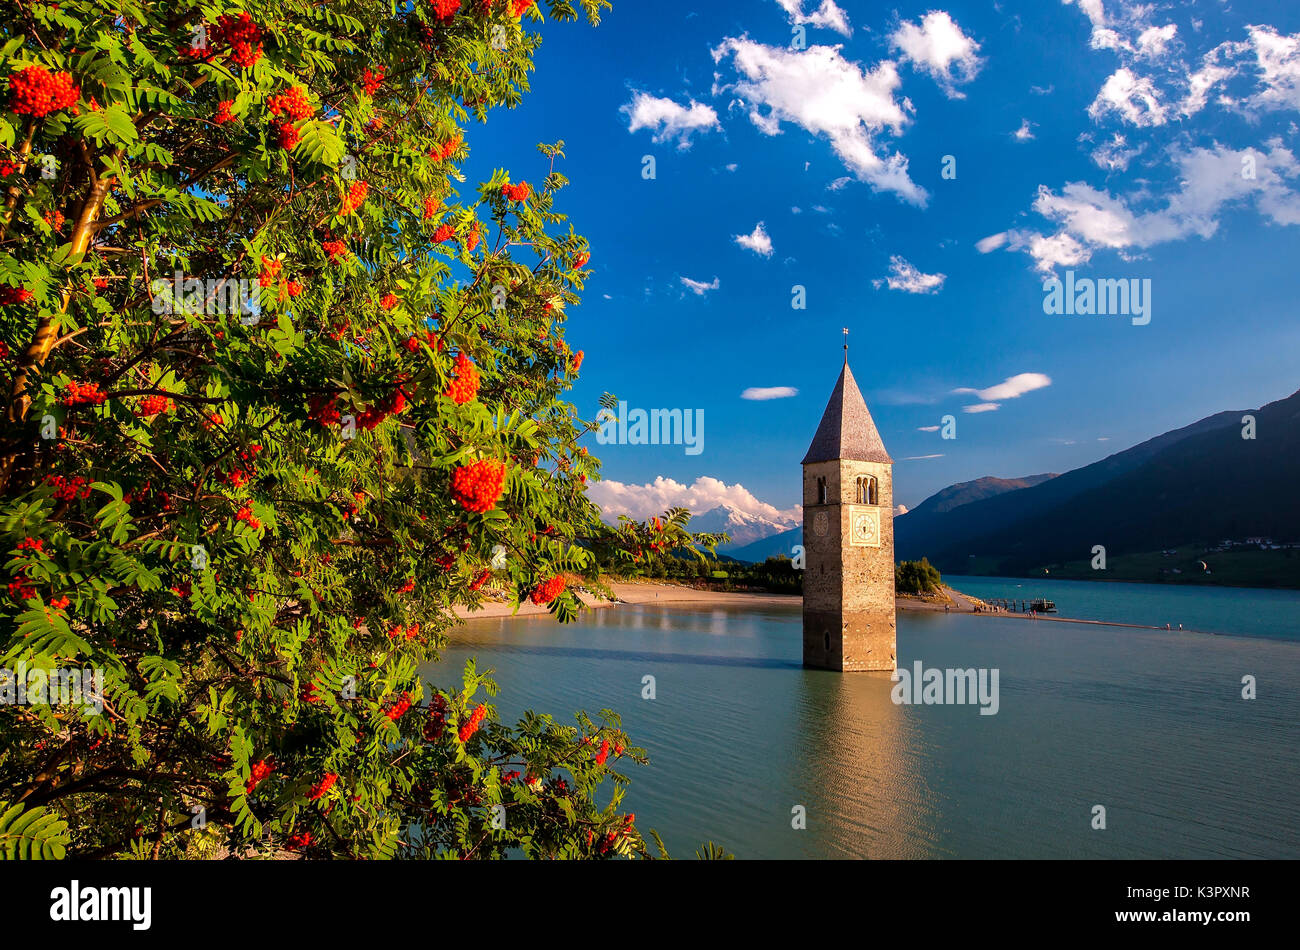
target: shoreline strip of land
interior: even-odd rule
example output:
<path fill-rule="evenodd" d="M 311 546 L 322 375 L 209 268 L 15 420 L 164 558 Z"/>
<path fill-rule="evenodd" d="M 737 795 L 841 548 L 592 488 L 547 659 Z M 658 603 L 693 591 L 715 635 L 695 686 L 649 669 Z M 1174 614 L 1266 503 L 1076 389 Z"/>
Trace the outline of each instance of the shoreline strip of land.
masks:
<path fill-rule="evenodd" d="M 589 608 L 606 608 L 621 605 L 655 606 L 685 608 L 726 607 L 789 607 L 801 604 L 801 595 L 711 590 L 660 581 L 634 582 L 613 582 L 609 586 L 617 600 L 605 600 L 585 591 L 579 591 L 578 596 Z M 1169 631 L 1167 627 L 1109 621 L 1063 617 L 1040 613 L 1034 614 L 997 610 L 975 598 L 944 586 L 940 595 L 929 598 L 897 595 L 897 610 L 905 611 L 957 613 L 1044 621 Z M 496 619 L 547 615 L 547 607 L 523 602 L 516 613 L 508 602 L 489 601 L 474 611 L 461 607 L 456 607 L 455 614 L 463 620 Z"/>

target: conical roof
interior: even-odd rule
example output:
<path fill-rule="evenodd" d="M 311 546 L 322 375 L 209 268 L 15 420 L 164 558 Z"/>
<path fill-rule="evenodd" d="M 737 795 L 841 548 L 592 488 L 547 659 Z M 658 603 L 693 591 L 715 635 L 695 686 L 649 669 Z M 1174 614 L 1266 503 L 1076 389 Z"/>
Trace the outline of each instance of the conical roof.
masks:
<path fill-rule="evenodd" d="M 892 463 L 879 433 L 846 361 L 832 393 L 812 442 L 802 464 L 843 459 L 883 463 Z"/>

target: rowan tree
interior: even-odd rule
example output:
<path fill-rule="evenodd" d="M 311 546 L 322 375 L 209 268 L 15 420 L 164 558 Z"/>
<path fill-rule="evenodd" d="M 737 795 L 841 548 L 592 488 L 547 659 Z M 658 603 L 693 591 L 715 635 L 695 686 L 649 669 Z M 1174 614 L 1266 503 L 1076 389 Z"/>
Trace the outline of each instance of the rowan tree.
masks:
<path fill-rule="evenodd" d="M 593 429 L 565 399 L 584 358 L 564 341 L 565 316 L 589 275 L 590 248 L 559 210 L 563 142 L 517 157 L 473 188 L 460 170 L 489 111 L 521 102 L 546 21 L 597 20 L 608 0 L 415 0 L 210 0 L 20 0 L 0 17 L 0 352 L 7 398 L 0 436 L 0 543 L 7 552 L 8 592 L 0 608 L 0 667 L 103 670 L 102 714 L 75 706 L 5 704 L 0 711 L 0 838 L 5 853 L 164 856 L 284 854 L 357 857 L 613 856 L 648 853 L 631 816 L 619 810 L 626 779 L 614 765 L 643 759 L 610 711 L 566 725 L 534 713 L 507 727 L 486 702 L 496 688 L 470 664 L 457 685 L 430 664 L 463 608 L 495 589 L 571 620 L 579 609 L 574 583 L 594 584 L 593 538 L 635 557 L 637 547 L 694 545 L 681 512 L 652 525 L 605 530 L 584 490 L 599 464 L 578 442 Z"/>

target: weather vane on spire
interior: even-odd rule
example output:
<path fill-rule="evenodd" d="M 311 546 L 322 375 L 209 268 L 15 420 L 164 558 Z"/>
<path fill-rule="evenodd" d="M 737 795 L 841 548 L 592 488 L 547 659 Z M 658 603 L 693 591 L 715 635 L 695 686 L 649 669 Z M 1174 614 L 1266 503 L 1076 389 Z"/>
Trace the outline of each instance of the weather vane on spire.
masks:
<path fill-rule="evenodd" d="M 847 366 L 848 350 L 848 340 L 849 328 L 843 328 L 844 340 L 843 348 L 844 350 L 844 361 Z"/>

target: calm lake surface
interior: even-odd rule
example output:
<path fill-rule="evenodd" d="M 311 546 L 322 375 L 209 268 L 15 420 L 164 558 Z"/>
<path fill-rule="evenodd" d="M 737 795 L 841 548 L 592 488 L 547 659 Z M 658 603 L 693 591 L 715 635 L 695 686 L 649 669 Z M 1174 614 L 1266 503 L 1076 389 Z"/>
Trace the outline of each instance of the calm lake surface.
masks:
<path fill-rule="evenodd" d="M 455 633 L 442 661 L 425 672 L 438 685 L 455 686 L 466 658 L 492 671 L 503 690 L 494 702 L 507 722 L 529 707 L 570 723 L 573 710 L 616 709 L 634 742 L 649 751 L 650 766 L 628 765 L 632 783 L 626 802 L 643 831 L 655 827 L 676 857 L 690 857 L 702 841 L 714 840 L 742 858 L 1051 858 L 1300 857 L 1300 639 L 1296 628 L 1300 597 L 1269 592 L 1155 587 L 1165 599 L 1164 611 L 1133 584 L 1052 584 L 1010 580 L 1035 596 L 1053 597 L 1069 615 L 1139 623 L 1205 624 L 1236 637 L 1056 623 L 1009 617 L 899 613 L 899 666 L 999 669 L 999 711 L 984 717 L 976 705 L 897 705 L 888 674 L 839 674 L 801 669 L 798 601 L 787 608 L 703 609 L 622 606 L 588 612 L 579 623 L 561 626 L 549 618 L 471 621 Z M 1242 699 L 1242 676 L 1258 679 L 1258 699 Z M 807 830 L 791 829 L 792 807 L 806 807 Z M 1092 807 L 1106 807 L 1106 830 L 1091 829 Z M 645 675 L 655 676 L 656 700 L 640 698 Z M 974 580 L 952 578 L 953 587 L 983 596 Z"/>

